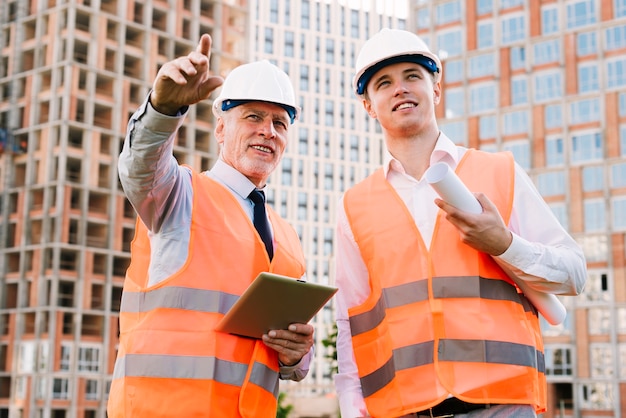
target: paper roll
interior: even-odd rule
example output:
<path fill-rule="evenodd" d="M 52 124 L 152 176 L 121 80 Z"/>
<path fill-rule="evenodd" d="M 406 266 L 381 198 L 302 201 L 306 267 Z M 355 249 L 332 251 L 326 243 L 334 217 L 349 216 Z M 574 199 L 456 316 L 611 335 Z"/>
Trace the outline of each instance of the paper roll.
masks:
<path fill-rule="evenodd" d="M 480 204 L 474 196 L 450 167 L 446 164 L 441 162 L 433 165 L 425 172 L 425 179 L 443 200 L 461 210 L 477 214 L 482 212 L 482 208 Z M 565 307 L 555 295 L 537 291 L 529 287 L 524 281 L 520 279 L 512 272 L 503 266 L 501 266 L 509 276 L 519 287 L 527 298 L 550 324 L 555 325 L 561 324 L 564 320 L 567 313 Z"/>

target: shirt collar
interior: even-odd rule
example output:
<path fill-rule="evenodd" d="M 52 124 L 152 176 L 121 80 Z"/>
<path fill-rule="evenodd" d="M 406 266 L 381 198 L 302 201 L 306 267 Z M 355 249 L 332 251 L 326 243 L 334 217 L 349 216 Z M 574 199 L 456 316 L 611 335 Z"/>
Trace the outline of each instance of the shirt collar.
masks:
<path fill-rule="evenodd" d="M 430 157 L 430 166 L 441 161 L 445 162 L 455 170 L 460 158 L 458 147 L 441 131 L 434 149 Z M 385 148 L 384 154 L 383 165 L 384 174 L 387 179 L 390 170 L 399 171 L 397 172 L 405 173 L 404 168 L 398 160 Z"/>
<path fill-rule="evenodd" d="M 249 179 L 240 172 L 219 158 L 209 172 L 210 176 L 232 190 L 243 199 L 246 199 L 248 196 L 256 187 Z"/>

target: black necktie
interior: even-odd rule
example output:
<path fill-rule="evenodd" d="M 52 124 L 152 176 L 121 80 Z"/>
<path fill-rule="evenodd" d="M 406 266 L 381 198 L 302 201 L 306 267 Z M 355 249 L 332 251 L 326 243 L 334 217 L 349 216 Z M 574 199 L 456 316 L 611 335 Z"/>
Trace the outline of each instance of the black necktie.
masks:
<path fill-rule="evenodd" d="M 264 243 L 270 260 L 273 258 L 273 247 L 271 234 L 265 208 L 265 196 L 263 191 L 255 189 L 250 193 L 249 198 L 254 204 L 253 223 Z"/>

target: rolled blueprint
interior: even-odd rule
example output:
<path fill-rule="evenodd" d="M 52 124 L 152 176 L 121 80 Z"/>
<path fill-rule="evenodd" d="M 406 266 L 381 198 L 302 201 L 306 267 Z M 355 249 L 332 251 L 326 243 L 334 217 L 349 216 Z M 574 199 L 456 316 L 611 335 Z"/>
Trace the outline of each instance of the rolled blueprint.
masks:
<path fill-rule="evenodd" d="M 432 165 L 425 173 L 425 179 L 444 201 L 461 210 L 477 214 L 482 212 L 482 208 L 480 204 L 474 196 L 450 167 L 446 164 L 441 162 Z M 559 299 L 553 294 L 546 293 L 537 291 L 531 288 L 523 281 L 507 268 L 499 263 L 512 280 L 517 284 L 524 294 L 551 325 L 558 325 L 562 323 L 566 316 L 566 309 Z"/>

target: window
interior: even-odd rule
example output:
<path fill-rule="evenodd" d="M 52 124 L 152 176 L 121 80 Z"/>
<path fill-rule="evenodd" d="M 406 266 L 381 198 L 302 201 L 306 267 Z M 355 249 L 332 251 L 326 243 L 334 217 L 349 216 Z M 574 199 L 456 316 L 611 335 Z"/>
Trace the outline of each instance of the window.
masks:
<path fill-rule="evenodd" d="M 545 105 L 544 112 L 545 126 L 547 129 L 561 127 L 563 123 L 562 110 L 561 105 L 558 104 L 554 105 Z"/>
<path fill-rule="evenodd" d="M 594 199 L 584 200 L 584 224 L 585 232 L 601 232 L 606 230 L 606 209 L 604 200 Z"/>
<path fill-rule="evenodd" d="M 301 3 L 301 18 L 300 20 L 302 29 L 309 29 L 310 27 L 310 1 L 308 0 L 302 0 Z"/>
<path fill-rule="evenodd" d="M 525 17 L 522 15 L 514 15 L 510 16 L 502 17 L 501 35 L 501 39 L 503 44 L 507 44 L 522 40 L 526 38 L 526 30 Z"/>
<path fill-rule="evenodd" d="M 613 378 L 615 371 L 613 350 L 610 344 L 602 343 L 591 343 L 589 347 L 590 353 L 590 360 L 591 378 Z M 602 316 L 605 317 L 603 322 L 609 322 L 609 318 L 606 318 L 606 314 Z M 607 315 L 608 313 L 608 309 L 603 309 Z M 591 332 L 592 327 L 590 322 L 589 328 Z M 597 310 L 594 309 L 589 312 Z"/>
<path fill-rule="evenodd" d="M 594 0 L 581 0 L 579 1 L 573 2 L 567 5 L 567 28 L 572 29 L 595 23 L 597 20 L 595 2 Z"/>
<path fill-rule="evenodd" d="M 462 33 L 460 29 L 448 31 L 438 34 L 437 38 L 437 42 L 439 49 L 438 56 L 443 60 L 447 58 L 461 55 L 464 48 L 462 40 Z"/>
<path fill-rule="evenodd" d="M 558 9 L 552 5 L 547 7 L 542 7 L 541 14 L 541 22 L 542 34 L 545 35 L 555 33 L 559 31 L 558 13 Z"/>
<path fill-rule="evenodd" d="M 469 59 L 469 63 L 468 76 L 471 78 L 477 78 L 491 75 L 495 74 L 495 61 L 494 54 L 490 53 L 472 57 Z"/>
<path fill-rule="evenodd" d="M 512 135 L 529 132 L 529 116 L 528 111 L 522 111 L 510 112 L 503 115 L 503 126 L 502 130 L 504 135 Z"/>
<path fill-rule="evenodd" d="M 493 9 L 493 1 L 495 0 L 477 0 L 476 2 L 477 14 L 480 15 L 486 14 L 488 13 L 492 13 Z"/>
<path fill-rule="evenodd" d="M 526 140 L 523 141 L 505 142 L 503 146 L 503 150 L 511 151 L 513 155 L 516 162 L 523 168 L 527 170 L 531 168 L 530 153 L 530 149 L 529 142 Z"/>
<path fill-rule="evenodd" d="M 478 49 L 493 47 L 494 43 L 494 29 L 492 21 L 479 21 L 477 28 L 477 45 Z"/>
<path fill-rule="evenodd" d="M 610 310 L 604 307 L 590 307 L 587 311 L 588 316 L 587 321 L 589 335 L 605 335 L 609 333 L 612 325 Z M 593 375 L 595 377 L 607 377 L 606 373 L 601 373 Z"/>
<path fill-rule="evenodd" d="M 573 372 L 571 349 L 568 347 L 550 346 L 546 346 L 544 351 L 545 355 L 545 359 L 546 375 L 551 376 L 572 376 Z"/>
<path fill-rule="evenodd" d="M 589 64 L 585 63 L 579 65 L 578 70 L 578 89 L 579 93 L 583 93 L 592 92 L 598 91 L 600 87 L 599 82 L 598 65 L 594 63 L 595 64 Z"/>
<path fill-rule="evenodd" d="M 589 32 L 585 33 L 579 33 L 576 35 L 577 55 L 580 56 L 591 55 L 597 53 L 598 49 L 597 42 L 596 32 Z"/>
<path fill-rule="evenodd" d="M 18 369 L 18 373 L 31 373 L 35 372 L 36 355 L 37 347 L 37 343 L 34 341 L 23 341 L 19 346 Z"/>
<path fill-rule="evenodd" d="M 537 175 L 537 188 L 540 194 L 544 197 L 562 195 L 566 193 L 565 175 L 563 171 L 556 171 L 552 172 L 548 172 Z"/>
<path fill-rule="evenodd" d="M 288 57 L 294 57 L 294 32 L 290 31 L 285 31 L 285 56 Z"/>
<path fill-rule="evenodd" d="M 440 4 L 435 7 L 435 23 L 438 25 L 442 25 L 453 22 L 459 21 L 461 17 L 461 9 L 460 2 L 457 0 L 453 1 Z"/>
<path fill-rule="evenodd" d="M 600 302 L 601 305 L 610 300 L 611 294 L 609 290 L 608 277 L 607 272 L 603 270 L 588 270 L 588 278 L 583 292 L 580 296 L 583 300 L 591 302 Z"/>
<path fill-rule="evenodd" d="M 591 382 L 589 383 L 584 383 L 579 386 L 581 394 L 579 395 L 581 409 L 600 410 L 614 410 L 613 404 L 614 394 L 614 390 L 613 385 L 609 382 Z"/>
<path fill-rule="evenodd" d="M 450 118 L 459 117 L 465 114 L 465 101 L 464 97 L 465 91 L 463 88 L 450 88 L 445 91 L 445 102 L 446 110 L 445 114 L 446 118 Z"/>
<path fill-rule="evenodd" d="M 619 58 L 614 60 L 608 61 L 607 59 L 607 88 L 621 87 L 626 85 L 626 58 Z"/>
<path fill-rule="evenodd" d="M 626 93 L 620 93 L 618 97 L 619 105 L 618 103 L 619 109 L 619 116 L 626 116 Z M 626 151 L 622 150 L 622 155 L 626 155 Z"/>
<path fill-rule="evenodd" d="M 528 83 L 526 77 L 514 77 L 511 82 L 511 105 L 519 105 L 528 103 Z"/>
<path fill-rule="evenodd" d="M 562 80 L 562 73 L 551 71 L 549 72 L 542 72 L 535 75 L 534 82 L 534 94 L 536 102 L 541 102 L 561 98 L 563 93 Z"/>
<path fill-rule="evenodd" d="M 620 26 L 613 27 L 605 29 L 606 46 L 606 50 L 611 50 L 620 49 L 626 47 L 626 25 L 622 25 Z"/>
<path fill-rule="evenodd" d="M 511 48 L 510 55 L 510 65 L 512 70 L 520 69 L 525 68 L 525 48 L 517 46 Z"/>
<path fill-rule="evenodd" d="M 491 83 L 486 84 L 474 85 L 470 86 L 470 104 L 469 113 L 474 114 L 496 110 L 496 98 L 497 96 L 495 84 Z"/>
<path fill-rule="evenodd" d="M 479 122 L 479 138 L 484 139 L 495 138 L 497 134 L 496 126 L 497 120 L 496 116 L 484 116 L 480 117 Z"/>
<path fill-rule="evenodd" d="M 619 376 L 620 380 L 622 380 L 626 379 L 626 343 L 621 342 L 619 343 L 618 344 L 618 355 L 619 361 L 618 359 L 619 369 Z"/>
<path fill-rule="evenodd" d="M 80 372 L 94 372 L 96 373 L 100 371 L 100 348 L 96 347 L 79 347 L 78 370 Z"/>
<path fill-rule="evenodd" d="M 600 120 L 600 102 L 598 98 L 590 99 L 575 101 L 570 104 L 570 124 L 578 124 L 591 122 Z"/>
<path fill-rule="evenodd" d="M 278 0 L 271 0 L 270 3 L 270 22 L 273 23 L 278 23 Z"/>
<path fill-rule="evenodd" d="M 445 68 L 443 72 L 443 75 L 447 83 L 451 83 L 463 80 L 464 74 L 463 75 L 464 62 L 460 60 L 454 60 L 452 61 L 447 61 L 443 64 Z"/>
<path fill-rule="evenodd" d="M 501 10 L 515 7 L 521 5 L 523 5 L 524 1 L 522 0 L 500 0 L 500 8 Z"/>
<path fill-rule="evenodd" d="M 273 36 L 273 29 L 271 28 L 265 28 L 265 35 L 264 52 L 269 54 L 273 53 L 273 41 L 274 37 Z"/>
<path fill-rule="evenodd" d="M 99 400 L 100 396 L 99 395 L 99 384 L 98 380 L 92 379 L 87 379 L 85 383 L 85 398 L 88 400 Z"/>
<path fill-rule="evenodd" d="M 626 187 L 626 163 L 617 163 L 611 167 L 611 187 L 615 188 Z"/>
<path fill-rule="evenodd" d="M 455 144 L 459 145 L 463 145 L 467 143 L 467 126 L 464 120 L 459 122 L 445 123 L 440 124 L 441 131 L 452 140 Z"/>
<path fill-rule="evenodd" d="M 589 166 L 583 168 L 582 174 L 583 180 L 583 191 L 587 192 L 594 191 L 603 190 L 604 186 L 604 173 L 603 166 Z"/>
<path fill-rule="evenodd" d="M 626 230 L 626 196 L 618 196 L 612 198 L 611 203 L 612 221 L 613 229 L 616 230 L 622 231 Z"/>
<path fill-rule="evenodd" d="M 615 18 L 626 16 L 626 0 L 614 0 L 614 6 Z"/>
<path fill-rule="evenodd" d="M 417 25 L 418 29 L 425 29 L 430 27 L 430 9 L 427 7 L 423 8 L 422 8 L 417 11 Z"/>
<path fill-rule="evenodd" d="M 52 399 L 69 399 L 69 379 L 63 378 L 53 378 L 53 390 Z"/>
<path fill-rule="evenodd" d="M 534 65 L 542 65 L 547 63 L 556 62 L 560 62 L 561 50 L 560 41 L 557 39 L 537 43 L 533 47 L 534 61 Z"/>
<path fill-rule="evenodd" d="M 578 163 L 601 160 L 603 156 L 603 145 L 601 141 L 600 133 L 589 133 L 574 135 L 571 141 L 571 163 Z"/>

